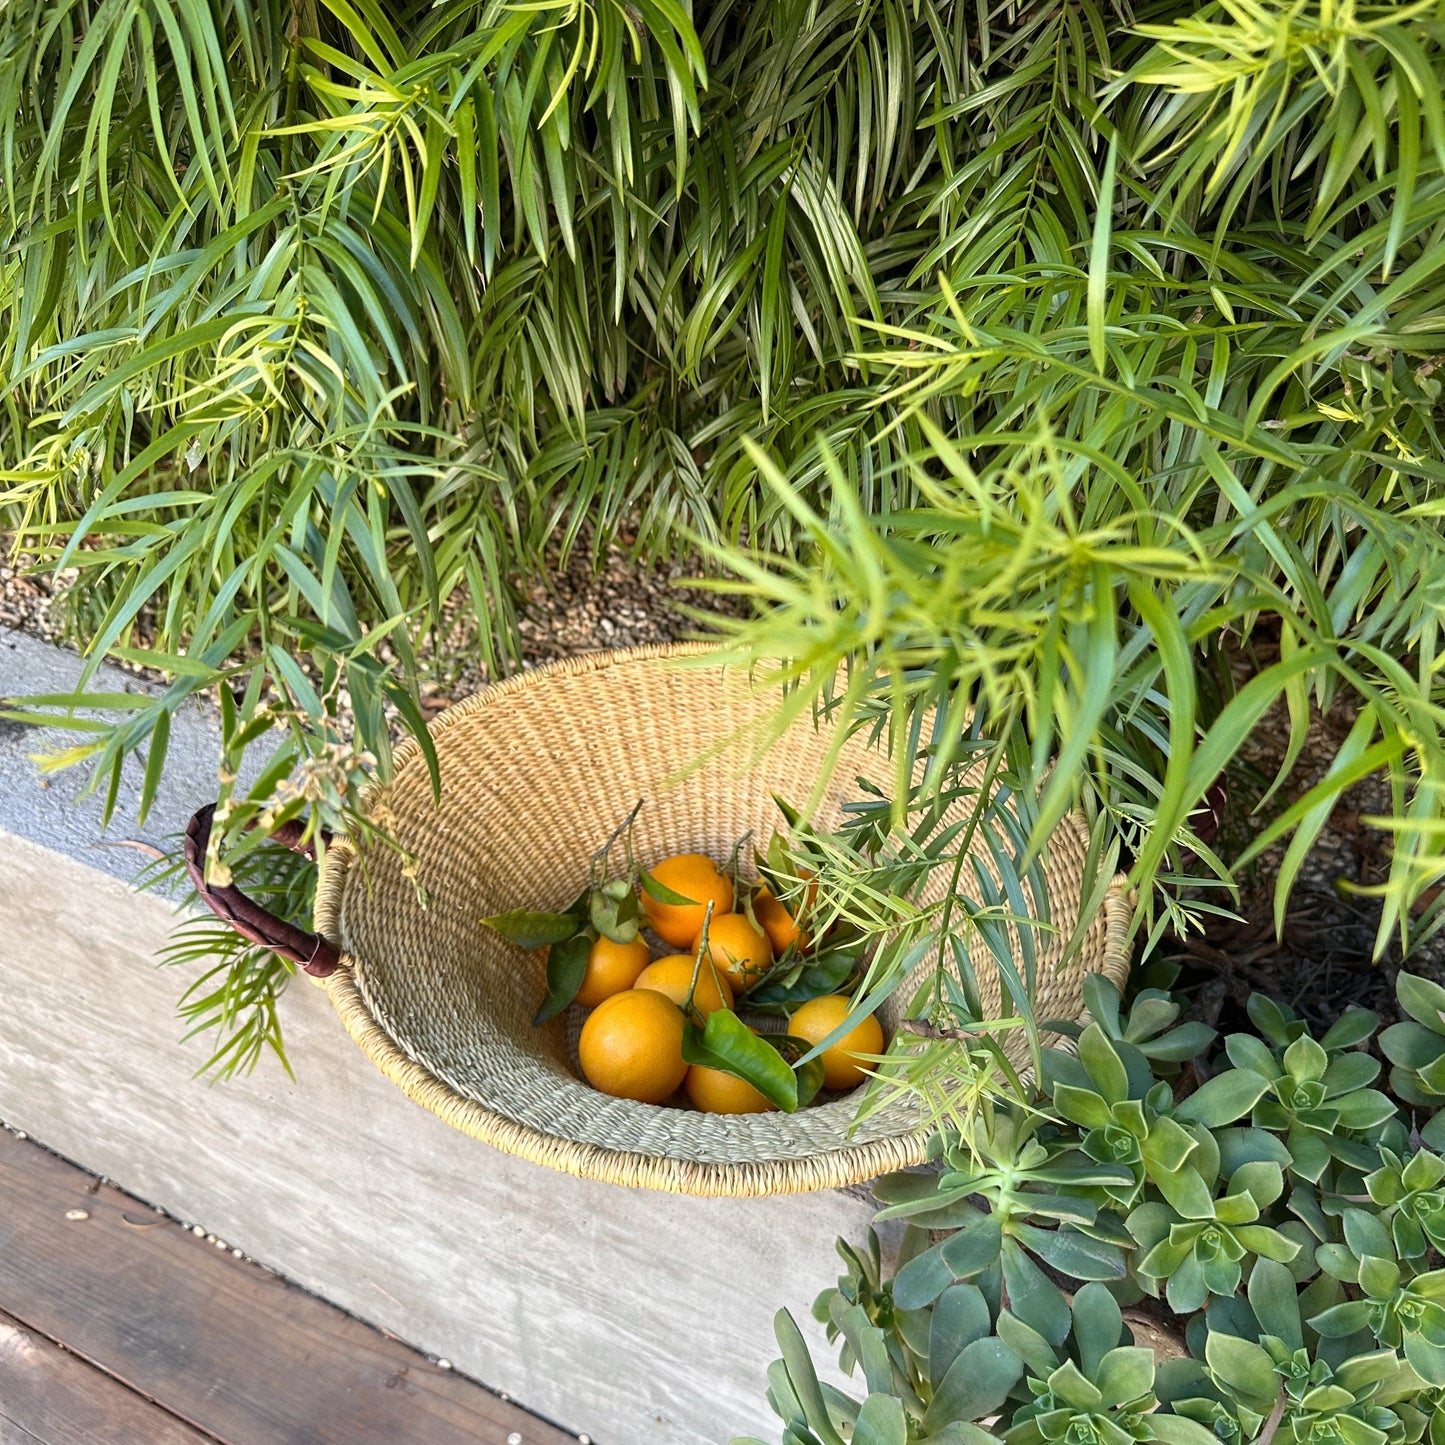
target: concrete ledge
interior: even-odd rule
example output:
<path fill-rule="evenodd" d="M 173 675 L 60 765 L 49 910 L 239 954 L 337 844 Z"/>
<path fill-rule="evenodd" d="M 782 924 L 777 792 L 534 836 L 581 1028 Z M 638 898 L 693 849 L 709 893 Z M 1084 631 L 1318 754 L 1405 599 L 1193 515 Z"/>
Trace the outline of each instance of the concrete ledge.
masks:
<path fill-rule="evenodd" d="M 8 732 L 0 741 L 0 905 L 0 1118 L 175 1215 L 193 1220 L 314 1291 L 604 1445 L 716 1445 L 739 1433 L 777 1438 L 765 1397 L 773 1312 L 787 1306 L 819 1342 L 806 1313 L 813 1297 L 837 1272 L 834 1236 L 861 1237 L 873 1212 L 864 1200 L 839 1193 L 761 1200 L 701 1200 L 622 1190 L 544 1171 L 486 1148 L 409 1103 L 350 1043 L 321 991 L 297 983 L 281 1004 L 296 1084 L 268 1059 L 254 1076 L 212 1087 L 190 1076 L 205 1055 L 179 1042 L 175 1006 L 183 978 L 154 964 L 174 917 L 170 904 L 126 887 L 136 856 L 92 847 L 99 829 L 72 775 L 41 791 L 28 761 L 38 739 Z M 212 789 L 216 739 L 200 709 L 185 734 L 173 730 L 176 763 L 147 834 L 161 842 Z M 0 694 L 67 688 L 77 663 L 56 648 L 0 634 Z M 21 654 L 50 666 L 45 679 L 16 664 Z"/>
<path fill-rule="evenodd" d="M 74 745 L 78 735 L 0 719 L 0 827 L 120 879 L 131 881 L 147 860 L 122 842 L 134 837 L 145 759 L 132 756 L 125 765 L 110 829 L 101 829 L 102 796 L 88 789 L 91 770 L 82 765 L 43 776 L 32 759 Z M 172 846 L 196 808 L 217 795 L 221 729 L 216 714 L 193 699 L 174 713 L 164 775 L 145 826 L 145 836 L 157 846 Z M 73 692 L 83 672 L 83 661 L 78 655 L 14 630 L 0 628 L 0 697 Z M 103 664 L 89 686 L 89 691 L 142 694 L 158 691 L 151 684 L 115 666 Z M 268 750 L 261 746 L 243 771 L 242 783 L 255 777 Z"/>

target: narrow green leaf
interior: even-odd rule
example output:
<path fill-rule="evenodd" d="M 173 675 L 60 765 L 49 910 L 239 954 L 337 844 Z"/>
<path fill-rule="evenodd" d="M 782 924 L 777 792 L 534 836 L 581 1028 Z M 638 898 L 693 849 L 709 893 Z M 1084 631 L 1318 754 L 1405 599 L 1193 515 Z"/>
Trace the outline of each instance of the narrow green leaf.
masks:
<path fill-rule="evenodd" d="M 160 709 L 151 735 L 146 765 L 137 812 L 137 823 L 144 823 L 153 803 L 162 778 L 169 742 L 171 715 L 168 710 Z"/>
<path fill-rule="evenodd" d="M 1089 261 L 1087 288 L 1087 323 L 1091 356 L 1097 371 L 1105 372 L 1107 360 L 1106 324 L 1114 180 L 1119 137 L 1116 132 L 1110 139 L 1096 200 L 1095 219 Z"/>
<path fill-rule="evenodd" d="M 673 906 L 682 906 L 695 905 L 698 901 L 685 896 L 661 883 L 646 870 L 640 870 L 640 880 L 643 890 L 656 901 Z"/>
<path fill-rule="evenodd" d="M 775 1333 L 790 1383 L 805 1412 L 807 1423 L 824 1445 L 845 1445 L 832 1425 L 819 1381 L 805 1342 L 795 1322 L 785 1310 L 780 1310 L 774 1320 Z"/>

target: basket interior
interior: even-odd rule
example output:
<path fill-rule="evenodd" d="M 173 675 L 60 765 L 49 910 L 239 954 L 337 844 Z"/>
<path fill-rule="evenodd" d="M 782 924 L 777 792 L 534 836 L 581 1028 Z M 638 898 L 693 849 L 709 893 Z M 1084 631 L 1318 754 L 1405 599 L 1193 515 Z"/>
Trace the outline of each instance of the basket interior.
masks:
<path fill-rule="evenodd" d="M 590 855 L 640 798 L 634 845 L 643 863 L 688 850 L 724 859 L 745 832 L 763 845 L 781 820 L 771 795 L 803 803 L 814 787 L 832 736 L 804 716 L 759 759 L 745 742 L 728 742 L 775 705 L 776 693 L 758 694 L 740 670 L 679 665 L 668 658 L 621 654 L 610 659 L 580 659 L 490 690 L 442 715 L 432 727 L 442 775 L 441 805 L 435 805 L 420 752 L 410 750 L 377 806 L 415 864 L 413 878 L 397 851 L 374 847 L 346 867 L 337 913 L 340 940 L 371 1015 L 402 1052 L 456 1094 L 524 1127 L 564 1141 L 706 1164 L 770 1161 L 859 1147 L 918 1129 L 916 1110 L 901 1101 L 852 1129 L 857 1101 L 842 1096 L 795 1113 L 719 1116 L 610 1098 L 591 1089 L 575 1072 L 576 1010 L 537 1029 L 530 1023 L 543 990 L 543 957 L 510 945 L 478 920 L 509 908 L 565 908 L 587 880 Z M 1052 916 L 1062 935 L 1040 949 L 1040 1015 L 1077 1015 L 1084 963 L 1062 974 L 1050 967 L 1076 920 L 1083 840 L 1068 822 L 1050 847 L 1045 871 Z M 823 827 L 836 825 L 858 774 L 886 779 L 887 759 L 850 740 L 817 817 Z M 1103 952 L 1103 919 L 1096 924 L 1084 957 Z M 985 993 L 998 998 L 998 979 L 985 977 Z"/>

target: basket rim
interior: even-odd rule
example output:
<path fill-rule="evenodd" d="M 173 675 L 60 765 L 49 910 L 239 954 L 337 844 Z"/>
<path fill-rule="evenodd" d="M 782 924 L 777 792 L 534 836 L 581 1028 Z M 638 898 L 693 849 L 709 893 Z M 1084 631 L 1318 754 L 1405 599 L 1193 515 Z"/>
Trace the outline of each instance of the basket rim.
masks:
<path fill-rule="evenodd" d="M 371 1013 L 349 970 L 340 970 L 323 982 L 332 1004 L 352 1039 L 391 1082 L 446 1124 L 502 1152 L 582 1179 L 677 1194 L 708 1197 L 757 1197 L 808 1192 L 857 1184 L 887 1172 L 924 1163 L 929 1134 L 911 1130 L 842 1149 L 784 1159 L 719 1162 L 647 1154 L 565 1139 L 518 1122 L 460 1094 L 426 1068 L 407 1057 Z"/>
<path fill-rule="evenodd" d="M 340 968 L 327 979 L 318 979 L 348 1034 L 377 1068 L 415 1102 L 452 1127 L 506 1153 L 584 1179 L 694 1196 L 751 1197 L 809 1192 L 860 1184 L 890 1171 L 917 1166 L 926 1160 L 929 1131 L 915 1128 L 838 1149 L 786 1158 L 718 1162 L 648 1154 L 566 1139 L 540 1131 L 461 1094 L 425 1067 L 408 1057 L 372 1013 L 354 976 L 352 955 L 343 949 Z M 428 726 L 434 735 L 513 694 L 559 675 L 581 675 L 621 664 L 717 653 L 711 642 L 649 644 L 612 651 L 595 651 L 559 659 L 491 683 L 440 713 Z M 1102 972 L 1121 988 L 1129 970 L 1133 894 L 1123 874 L 1113 879 L 1102 905 L 1106 934 Z M 345 879 L 358 851 L 350 838 L 337 838 L 327 850 L 315 900 L 315 929 L 340 943 L 340 908 Z M 394 751 L 394 774 L 421 758 L 420 743 L 408 736 Z M 362 795 L 369 802 L 379 783 Z"/>

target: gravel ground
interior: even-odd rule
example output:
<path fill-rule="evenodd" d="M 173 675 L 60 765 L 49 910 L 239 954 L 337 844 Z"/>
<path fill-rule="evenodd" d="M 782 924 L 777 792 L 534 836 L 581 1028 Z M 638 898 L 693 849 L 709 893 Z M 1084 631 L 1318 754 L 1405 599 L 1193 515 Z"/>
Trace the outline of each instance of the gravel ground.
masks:
<path fill-rule="evenodd" d="M 744 611 L 735 598 L 690 583 L 698 577 L 697 568 L 675 563 L 641 567 L 615 544 L 607 549 L 600 567 L 594 569 L 587 549 L 579 545 L 566 568 L 554 565 L 545 580 L 528 584 L 518 604 L 518 624 L 524 668 L 589 652 L 680 641 L 699 635 L 703 628 L 685 609 L 735 616 Z M 485 685 L 488 677 L 473 645 L 474 627 L 463 600 L 447 609 L 451 623 L 427 663 L 433 675 L 423 686 L 424 704 L 433 712 Z"/>
<path fill-rule="evenodd" d="M 704 627 L 683 609 L 737 616 L 745 610 L 736 598 L 691 583 L 699 576 L 697 568 L 675 563 L 641 567 L 618 545 L 609 546 L 595 569 L 584 537 L 573 552 L 565 569 L 555 565 L 546 579 L 521 588 L 517 609 L 523 667 L 587 652 L 678 641 L 699 635 Z M 31 571 L 10 559 L 5 537 L 0 536 L 0 590 L 0 627 L 10 627 L 62 644 L 69 644 L 65 622 L 65 592 L 79 574 L 72 568 L 61 574 Z M 475 628 L 465 596 L 447 607 L 438 645 L 422 649 L 424 706 L 431 713 L 476 691 L 489 680 L 474 643 Z M 120 664 L 142 676 L 148 669 Z"/>
<path fill-rule="evenodd" d="M 52 616 L 52 605 L 58 590 L 74 581 L 76 573 L 70 570 L 57 576 L 49 573 L 29 574 L 23 558 L 17 563 L 10 551 L 8 540 L 0 533 L 0 626 L 12 628 L 56 642 L 64 640 L 58 619 Z"/>

